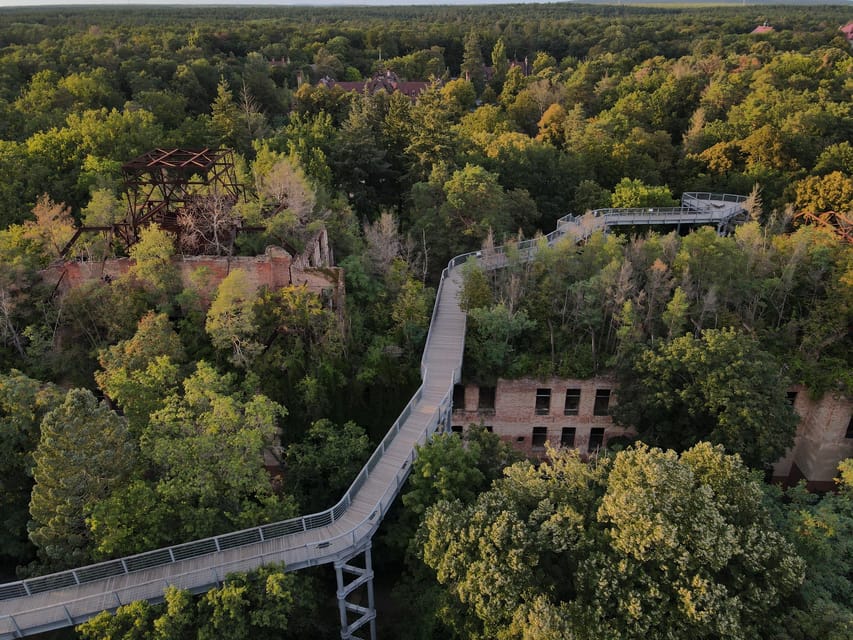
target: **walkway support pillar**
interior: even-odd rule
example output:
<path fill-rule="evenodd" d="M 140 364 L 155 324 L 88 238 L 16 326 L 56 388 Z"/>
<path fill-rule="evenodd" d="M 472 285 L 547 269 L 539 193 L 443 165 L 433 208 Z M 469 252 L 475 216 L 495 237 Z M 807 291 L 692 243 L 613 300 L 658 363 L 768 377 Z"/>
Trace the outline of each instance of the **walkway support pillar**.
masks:
<path fill-rule="evenodd" d="M 376 615 L 374 597 L 372 560 L 370 542 L 366 547 L 347 560 L 334 562 L 337 584 L 337 596 L 341 627 L 341 640 L 365 640 L 362 636 L 354 634 L 363 627 L 369 625 L 369 640 L 377 640 L 376 625 Z M 355 560 L 363 555 L 363 567 L 356 565 Z M 356 600 L 361 604 L 351 601 Z"/>

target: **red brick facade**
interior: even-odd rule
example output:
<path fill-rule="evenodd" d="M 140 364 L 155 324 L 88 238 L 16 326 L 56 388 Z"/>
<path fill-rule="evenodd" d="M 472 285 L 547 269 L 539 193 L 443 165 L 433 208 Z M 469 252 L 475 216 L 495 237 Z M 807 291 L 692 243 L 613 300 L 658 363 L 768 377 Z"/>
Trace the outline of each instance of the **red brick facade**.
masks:
<path fill-rule="evenodd" d="M 795 410 L 802 418 L 795 437 L 795 443 L 791 450 L 774 465 L 774 479 L 792 484 L 802 478 L 807 480 L 810 487 L 819 490 L 828 490 L 834 487 L 834 479 L 837 474 L 837 466 L 840 461 L 853 456 L 853 400 L 842 395 L 828 393 L 818 399 L 813 399 L 806 388 L 798 386 L 790 388 L 789 394 Z"/>
<path fill-rule="evenodd" d="M 631 429 L 615 425 L 606 413 L 604 396 L 608 394 L 607 409 L 617 401 L 615 383 L 612 379 L 603 377 L 584 380 L 552 378 L 544 381 L 530 379 L 498 380 L 495 388 L 458 385 L 455 390 L 452 424 L 456 431 L 465 430 L 470 424 L 482 424 L 526 454 L 537 458 L 544 455 L 546 441 L 556 448 L 564 444 L 587 454 L 618 436 L 632 438 L 637 434 Z M 832 489 L 839 461 L 853 456 L 853 401 L 841 395 L 827 394 L 816 400 L 809 396 L 807 389 L 797 386 L 790 389 L 789 397 L 801 419 L 792 449 L 773 466 L 774 480 L 792 483 L 804 477 L 813 489 Z"/>
<path fill-rule="evenodd" d="M 616 401 L 613 380 L 605 378 L 583 380 L 552 378 L 541 382 L 530 379 L 508 380 L 499 379 L 495 388 L 493 408 L 487 408 L 492 404 L 489 388 L 470 385 L 457 387 L 454 400 L 453 425 L 457 431 L 472 424 L 481 424 L 488 427 L 505 441 L 529 455 L 540 456 L 544 454 L 546 441 L 555 447 L 570 444 L 584 454 L 592 452 L 599 446 L 606 446 L 607 442 L 617 436 L 634 437 L 633 431 L 614 424 L 607 411 Z"/>
<path fill-rule="evenodd" d="M 316 243 L 304 254 L 294 258 L 286 251 L 278 247 L 268 247 L 264 255 L 247 257 L 191 256 L 174 258 L 183 286 L 201 287 L 200 295 L 209 302 L 222 280 L 233 270 L 240 269 L 246 273 L 251 284 L 256 288 L 278 289 L 290 285 L 304 285 L 315 294 L 326 296 L 336 310 L 343 311 L 344 291 L 343 271 L 336 267 L 327 266 L 328 248 L 323 237 L 318 237 Z M 58 262 L 42 272 L 44 282 L 53 283 L 61 293 L 88 282 L 113 280 L 127 273 L 134 262 L 131 258 L 117 258 L 96 262 L 78 261 Z M 194 276 L 201 268 L 206 276 L 200 284 Z"/>

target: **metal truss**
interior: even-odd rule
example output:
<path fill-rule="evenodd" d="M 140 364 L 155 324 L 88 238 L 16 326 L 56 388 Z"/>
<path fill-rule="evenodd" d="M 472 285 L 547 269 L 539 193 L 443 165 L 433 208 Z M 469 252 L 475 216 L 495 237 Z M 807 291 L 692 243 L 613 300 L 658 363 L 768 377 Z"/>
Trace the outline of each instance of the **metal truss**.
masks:
<path fill-rule="evenodd" d="M 376 615 L 373 584 L 374 571 L 372 567 L 371 546 L 369 542 L 366 547 L 348 560 L 334 563 L 337 582 L 337 596 L 341 626 L 341 640 L 364 640 L 361 635 L 353 635 L 361 628 L 368 626 L 370 640 L 376 640 Z M 353 562 L 359 556 L 363 556 L 363 567 L 356 566 Z M 354 602 L 348 598 L 357 599 L 361 604 Z"/>

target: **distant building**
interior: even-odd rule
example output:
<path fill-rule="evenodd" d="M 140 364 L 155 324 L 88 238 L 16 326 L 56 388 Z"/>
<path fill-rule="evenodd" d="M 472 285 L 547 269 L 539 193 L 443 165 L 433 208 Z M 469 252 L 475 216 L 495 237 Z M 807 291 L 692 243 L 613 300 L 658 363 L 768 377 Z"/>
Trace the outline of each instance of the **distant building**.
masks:
<path fill-rule="evenodd" d="M 509 69 L 516 68 L 521 69 L 522 75 L 526 77 L 531 75 L 531 66 L 528 61 L 528 57 L 524 56 L 526 57 L 521 61 L 514 59 L 509 62 Z"/>
<path fill-rule="evenodd" d="M 370 79 L 358 81 L 347 81 L 341 82 L 328 77 L 322 78 L 317 84 L 329 88 L 338 87 L 347 92 L 356 92 L 361 93 L 366 92 L 371 95 L 383 90 L 389 93 L 400 92 L 414 100 L 431 85 L 429 81 L 403 81 L 391 70 L 375 73 Z"/>
<path fill-rule="evenodd" d="M 771 33 L 775 31 L 774 27 L 770 26 L 766 20 L 762 25 L 758 26 L 750 33 L 754 35 Z"/>
<path fill-rule="evenodd" d="M 845 37 L 848 42 L 853 46 L 853 20 L 845 25 L 839 28 L 839 29 Z"/>

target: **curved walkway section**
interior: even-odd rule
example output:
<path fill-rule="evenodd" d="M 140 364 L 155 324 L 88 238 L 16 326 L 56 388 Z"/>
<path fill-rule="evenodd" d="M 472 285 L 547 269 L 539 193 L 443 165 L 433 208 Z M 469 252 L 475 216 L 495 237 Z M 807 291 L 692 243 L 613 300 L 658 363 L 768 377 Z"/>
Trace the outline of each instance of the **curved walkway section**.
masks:
<path fill-rule="evenodd" d="M 49 575 L 0 585 L 0 640 L 15 638 L 78 624 L 103 611 L 137 600 L 161 601 L 165 588 L 172 586 L 198 593 L 219 585 L 227 573 L 249 571 L 268 563 L 285 563 L 288 571 L 346 560 L 364 551 L 407 477 L 415 456 L 415 446 L 426 442 L 437 430 L 449 427 L 453 386 L 460 379 L 466 319 L 457 302 L 461 276 L 456 267 L 480 252 L 455 257 L 442 274 L 421 366 L 422 384 L 340 501 L 331 510 Z M 557 229 L 545 237 L 550 244 L 566 236 L 580 242 L 594 232 L 618 225 L 681 224 L 715 224 L 720 231 L 743 214 L 744 196 L 694 193 L 683 195 L 681 207 L 670 209 L 604 209 L 579 217 L 568 215 L 558 221 Z M 531 258 L 540 240 L 529 240 L 515 245 L 525 259 Z M 501 261 L 492 262 L 486 266 L 498 267 Z"/>

